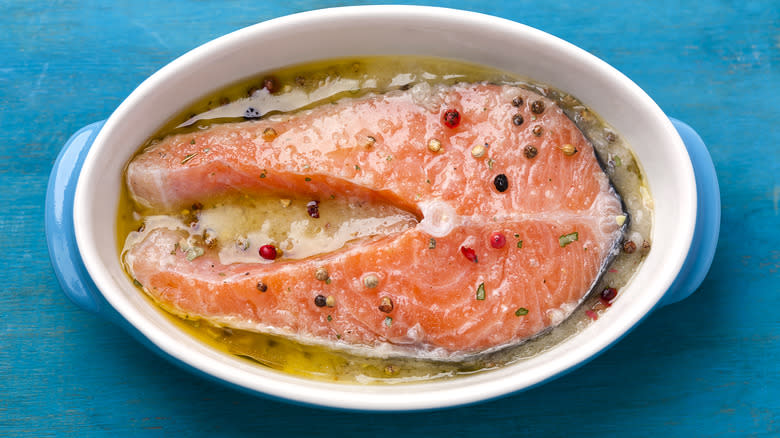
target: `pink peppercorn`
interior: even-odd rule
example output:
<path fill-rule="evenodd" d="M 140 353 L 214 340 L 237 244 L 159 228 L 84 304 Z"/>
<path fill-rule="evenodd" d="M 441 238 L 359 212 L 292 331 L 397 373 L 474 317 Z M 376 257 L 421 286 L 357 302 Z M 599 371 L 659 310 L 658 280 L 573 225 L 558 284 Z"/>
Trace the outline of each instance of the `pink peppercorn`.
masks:
<path fill-rule="evenodd" d="M 259 254 L 263 259 L 270 260 L 274 260 L 277 256 L 277 251 L 274 245 L 264 245 L 259 248 Z"/>
<path fill-rule="evenodd" d="M 442 120 L 445 125 L 450 128 L 454 128 L 458 126 L 460 122 L 460 116 L 459 112 L 455 109 L 447 109 L 442 116 Z"/>
<path fill-rule="evenodd" d="M 506 242 L 506 238 L 502 233 L 498 232 L 494 232 L 490 237 L 490 243 L 493 248 L 498 249 L 502 248 L 505 246 Z"/>

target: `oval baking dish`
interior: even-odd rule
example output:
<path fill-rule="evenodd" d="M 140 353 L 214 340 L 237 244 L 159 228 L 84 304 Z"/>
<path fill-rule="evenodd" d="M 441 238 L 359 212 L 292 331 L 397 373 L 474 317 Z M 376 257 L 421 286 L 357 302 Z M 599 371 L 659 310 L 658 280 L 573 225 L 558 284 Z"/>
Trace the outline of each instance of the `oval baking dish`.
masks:
<path fill-rule="evenodd" d="M 583 50 L 539 30 L 496 17 L 442 8 L 399 6 L 362 6 L 313 11 L 267 21 L 235 32 L 194 49 L 158 71 L 138 87 L 106 121 L 94 123 L 74 134 L 64 147 L 52 170 L 46 198 L 46 234 L 53 266 L 64 291 L 75 303 L 116 323 L 157 352 L 181 366 L 250 392 L 306 404 L 356 410 L 422 410 L 474 403 L 530 388 L 587 362 L 621 338 L 657 307 L 684 299 L 699 287 L 711 264 L 719 232 L 720 201 L 716 175 L 709 155 L 699 136 L 684 123 L 669 119 L 641 89 L 618 71 Z M 384 55 L 407 55 L 445 58 L 483 65 L 535 79 L 574 95 L 596 112 L 628 141 L 641 164 L 654 199 L 653 249 L 608 312 L 580 332 L 535 357 L 486 372 L 443 381 L 377 386 L 315 381 L 256 366 L 210 348 L 177 328 L 138 292 L 122 268 L 116 254 L 116 214 L 124 166 L 139 147 L 168 120 L 198 98 L 191 90 L 213 91 L 262 72 L 323 59 Z"/>

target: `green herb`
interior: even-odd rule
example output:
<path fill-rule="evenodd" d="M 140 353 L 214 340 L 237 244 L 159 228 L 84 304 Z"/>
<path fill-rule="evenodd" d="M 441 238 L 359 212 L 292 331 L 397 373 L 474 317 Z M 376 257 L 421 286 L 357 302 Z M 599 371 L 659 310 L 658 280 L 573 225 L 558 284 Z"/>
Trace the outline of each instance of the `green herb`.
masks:
<path fill-rule="evenodd" d="M 569 244 L 578 240 L 578 231 L 577 233 L 576 231 L 571 233 L 563 235 L 559 237 L 559 243 L 560 247 L 564 247 Z"/>
<path fill-rule="evenodd" d="M 328 277 L 325 281 L 326 284 L 330 284 L 331 283 L 331 279 L 329 278 Z"/>
<path fill-rule="evenodd" d="M 430 238 L 429 240 L 428 249 L 435 249 L 436 247 L 436 241 L 434 238 Z"/>
<path fill-rule="evenodd" d="M 195 144 L 196 143 L 194 139 L 193 138 L 190 142 L 190 144 Z"/>
<path fill-rule="evenodd" d="M 333 319 L 331 315 L 327 315 L 327 319 L 329 322 L 333 320 L 331 319 Z"/>
<path fill-rule="evenodd" d="M 514 236 L 515 238 L 519 238 L 520 235 L 517 233 L 515 233 Z"/>
<path fill-rule="evenodd" d="M 387 316 L 384 321 L 385 325 L 388 327 L 390 327 L 391 326 L 393 321 L 392 317 Z"/>
<path fill-rule="evenodd" d="M 305 181 L 309 182 L 310 180 L 311 182 L 311 178 L 309 177 L 305 177 Z"/>
<path fill-rule="evenodd" d="M 359 165 L 355 165 L 355 170 L 359 171 L 361 169 Z"/>
<path fill-rule="evenodd" d="M 262 172 L 264 173 L 261 173 L 260 178 L 264 178 L 266 177 L 266 173 Z"/>
<path fill-rule="evenodd" d="M 137 279 L 133 279 L 133 284 L 137 287 L 142 288 L 143 286 Z"/>
<path fill-rule="evenodd" d="M 390 155 L 389 154 L 386 158 L 386 161 L 392 161 L 393 157 Z"/>
<path fill-rule="evenodd" d="M 479 300 L 485 300 L 485 295 L 486 297 L 484 283 L 483 281 L 478 287 L 476 294 L 476 299 Z"/>
<path fill-rule="evenodd" d="M 619 156 L 615 155 L 613 160 L 615 164 L 615 166 L 621 166 L 622 164 L 622 162 Z"/>
<path fill-rule="evenodd" d="M 336 337 L 337 339 L 341 339 L 341 335 L 339 334 L 337 334 Z"/>
<path fill-rule="evenodd" d="M 522 248 L 523 244 L 523 240 L 519 240 L 517 243 L 517 248 Z"/>
<path fill-rule="evenodd" d="M 528 314 L 529 312 L 529 310 L 523 307 L 519 307 L 515 312 L 515 315 L 518 316 L 523 316 Z"/>
<path fill-rule="evenodd" d="M 180 164 L 185 164 L 192 159 L 197 155 L 198 155 L 198 152 L 194 152 L 185 156 L 183 160 L 182 160 Z"/>
<path fill-rule="evenodd" d="M 223 272 L 219 272 L 218 275 L 223 277 L 227 275 L 227 274 Z"/>

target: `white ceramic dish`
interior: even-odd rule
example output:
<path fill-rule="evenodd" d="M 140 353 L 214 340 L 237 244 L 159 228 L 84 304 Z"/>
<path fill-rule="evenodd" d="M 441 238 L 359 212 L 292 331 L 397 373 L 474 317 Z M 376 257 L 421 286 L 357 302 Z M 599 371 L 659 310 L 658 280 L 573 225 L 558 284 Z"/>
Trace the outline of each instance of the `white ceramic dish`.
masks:
<path fill-rule="evenodd" d="M 125 100 L 100 129 L 79 172 L 77 164 L 70 182 L 77 180 L 72 217 L 78 251 L 70 259 L 80 256 L 86 269 L 81 282 L 93 281 L 97 291 L 79 293 L 62 268 L 58 272 L 62 285 L 75 300 L 94 310 L 106 310 L 93 301 L 104 299 L 136 333 L 165 355 L 218 380 L 255 392 L 292 401 L 339 408 L 366 410 L 415 410 L 460 405 L 493 398 L 536 385 L 588 361 L 623 336 L 664 299 L 675 300 L 695 289 L 702 278 L 678 278 L 691 269 L 683 266 L 693 243 L 697 216 L 697 187 L 692 160 L 679 133 L 657 105 L 629 79 L 597 58 L 557 38 L 521 24 L 489 16 L 446 9 L 420 7 L 368 6 L 315 11 L 276 19 L 241 30 L 201 46 L 169 64 L 145 81 Z M 116 253 L 115 217 L 123 167 L 139 146 L 165 122 L 199 96 L 258 73 L 313 60 L 360 55 L 404 55 L 434 56 L 468 61 L 517 73 L 572 93 L 597 112 L 631 144 L 646 173 L 655 203 L 653 248 L 639 271 L 610 310 L 580 333 L 539 356 L 501 369 L 448 381 L 391 386 L 368 386 L 317 382 L 262 368 L 213 350 L 180 331 L 141 295 L 121 269 Z M 56 177 L 62 178 L 62 164 L 57 162 L 50 184 L 50 198 L 58 198 Z M 69 216 L 57 209 L 50 225 L 47 215 L 47 233 L 60 221 L 68 224 Z M 48 236 L 54 264 L 67 257 L 57 253 L 56 237 Z M 88 132 L 71 140 L 89 146 Z M 676 279 L 684 291 L 670 290 Z M 693 276 L 704 277 L 699 267 Z"/>

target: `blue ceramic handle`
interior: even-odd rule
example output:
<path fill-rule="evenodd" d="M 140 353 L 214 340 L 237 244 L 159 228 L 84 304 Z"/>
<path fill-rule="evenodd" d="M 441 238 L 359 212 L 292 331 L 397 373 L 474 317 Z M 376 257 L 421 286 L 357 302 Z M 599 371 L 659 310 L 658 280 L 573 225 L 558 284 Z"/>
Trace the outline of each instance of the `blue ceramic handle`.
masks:
<path fill-rule="evenodd" d="M 84 309 L 106 316 L 111 314 L 109 306 L 91 279 L 85 268 L 75 240 L 73 217 L 73 204 L 77 180 L 86 155 L 105 121 L 101 121 L 89 125 L 76 132 L 66 143 L 55 162 L 48 183 L 45 205 L 45 229 L 51 262 L 63 291 L 75 304 Z"/>
<path fill-rule="evenodd" d="M 690 126 L 673 118 L 669 118 L 685 144 L 693 166 L 696 183 L 697 195 L 697 214 L 694 234 L 691 246 L 682 268 L 671 286 L 661 301 L 660 305 L 668 305 L 679 301 L 689 296 L 697 289 L 704 279 L 711 266 L 716 248 L 719 235 L 721 210 L 719 186 L 713 162 L 709 153 L 701 138 Z"/>

